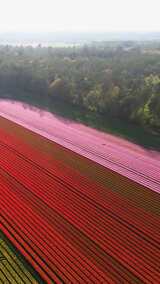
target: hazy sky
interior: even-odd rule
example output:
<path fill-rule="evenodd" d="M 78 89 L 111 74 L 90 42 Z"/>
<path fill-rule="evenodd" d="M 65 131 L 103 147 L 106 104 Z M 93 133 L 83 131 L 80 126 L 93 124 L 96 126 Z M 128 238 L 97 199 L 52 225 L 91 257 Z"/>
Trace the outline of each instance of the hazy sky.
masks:
<path fill-rule="evenodd" d="M 0 32 L 13 31 L 60 31 L 70 31 L 68 30 L 77 31 L 120 31 L 160 31 L 160 0 L 78 0 L 21 0 L 0 0 Z"/>

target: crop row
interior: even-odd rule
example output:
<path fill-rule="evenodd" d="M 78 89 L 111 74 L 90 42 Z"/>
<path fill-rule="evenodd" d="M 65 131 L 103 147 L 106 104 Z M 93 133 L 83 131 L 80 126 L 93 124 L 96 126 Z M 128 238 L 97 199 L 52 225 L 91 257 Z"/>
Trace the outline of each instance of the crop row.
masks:
<path fill-rule="evenodd" d="M 66 149 L 57 148 L 57 155 L 46 153 L 46 141 L 43 153 L 38 146 L 31 145 L 28 140 L 24 141 L 15 132 L 15 136 L 1 130 L 0 141 L 0 189 L 1 193 L 0 206 L 0 223 L 3 231 L 15 246 L 27 259 L 47 283 L 93 283 L 149 283 L 158 283 L 160 276 L 160 270 L 158 265 L 160 254 L 159 210 L 157 203 L 158 194 L 147 189 L 143 188 L 144 193 L 143 202 L 138 202 L 138 197 L 127 198 L 121 191 L 129 191 L 139 190 L 139 185 L 126 179 L 121 190 L 115 190 L 113 183 L 106 185 L 102 180 L 101 169 L 97 166 L 94 179 L 81 171 L 81 167 L 74 167 L 74 163 L 79 159 L 77 155 L 71 152 L 71 158 L 69 166 L 66 160 L 58 160 L 58 150 L 60 156 Z M 82 162 L 89 166 L 91 162 L 86 159 Z M 108 173 L 107 168 L 105 172 L 107 180 Z M 149 195 L 154 202 L 149 202 Z M 53 142 L 52 148 L 56 147 Z M 148 194 L 146 198 L 145 189 Z"/>
<path fill-rule="evenodd" d="M 0 283 L 5 283 L 14 284 L 19 283 L 26 284 L 24 283 L 31 284 L 35 283 L 34 284 L 38 283 L 35 278 L 28 269 L 26 265 L 17 254 L 13 249 L 4 236 L 0 232 Z"/>

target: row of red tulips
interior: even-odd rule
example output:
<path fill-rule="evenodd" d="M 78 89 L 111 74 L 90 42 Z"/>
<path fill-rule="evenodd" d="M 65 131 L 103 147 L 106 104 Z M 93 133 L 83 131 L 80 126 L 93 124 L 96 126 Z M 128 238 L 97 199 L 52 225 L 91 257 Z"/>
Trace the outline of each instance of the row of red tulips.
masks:
<path fill-rule="evenodd" d="M 28 131 L 28 140 L 25 132 L 25 139 L 17 134 L 23 130 L 17 125 L 17 132 L 12 133 L 7 129 L 0 129 L 0 189 L 1 193 L 0 208 L 1 228 L 6 235 L 37 271 L 46 282 L 69 283 L 159 283 L 160 275 L 159 261 L 160 253 L 160 232 L 159 209 L 157 205 L 158 194 L 142 187 L 114 173 L 113 177 L 107 169 L 102 168 L 94 163 L 75 154 Z M 141 191 L 140 195 L 135 196 L 132 191 Z M 115 177 L 119 182 L 119 190 L 117 182 L 111 179 Z M 86 175 L 83 171 L 83 164 L 86 169 Z M 66 155 L 70 156 L 70 161 L 67 160 Z M 90 175 L 92 168 L 94 177 Z M 109 180 L 106 185 L 107 175 Z M 152 202 L 148 201 L 150 196 Z M 131 191 L 131 195 L 126 194 Z M 15 130 L 16 126 L 12 124 Z"/>

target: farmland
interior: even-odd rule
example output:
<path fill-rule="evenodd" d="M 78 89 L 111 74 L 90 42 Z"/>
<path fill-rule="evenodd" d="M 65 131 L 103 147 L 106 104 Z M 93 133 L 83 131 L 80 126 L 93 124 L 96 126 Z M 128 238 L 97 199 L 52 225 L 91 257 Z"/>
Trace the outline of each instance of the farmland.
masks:
<path fill-rule="evenodd" d="M 1 194 L 0 203 L 0 228 L 13 245 L 39 274 L 42 280 L 49 283 L 159 283 L 160 275 L 159 263 L 160 251 L 160 234 L 159 229 L 160 221 L 160 197 L 158 191 L 159 182 L 157 174 L 156 188 L 152 188 L 153 184 L 145 175 L 146 186 L 119 173 L 112 168 L 108 168 L 69 149 L 13 122 L 1 117 L 0 122 L 0 190 Z M 148 157 L 154 172 L 156 162 L 159 163 L 159 158 L 155 161 Z M 140 148 L 138 154 L 143 154 Z"/>
<path fill-rule="evenodd" d="M 159 168 L 160 166 L 160 152 L 156 151 L 152 148 L 145 148 L 121 138 L 108 134 L 96 130 L 85 126 L 84 125 L 51 113 L 31 106 L 27 104 L 23 104 L 19 102 L 12 101 L 0 100 L 0 114 L 4 117 L 12 120 L 19 124 L 24 126 L 33 131 L 69 149 L 94 161 L 104 166 L 140 183 L 151 188 L 151 189 L 159 192 L 160 176 Z M 86 170 L 86 167 L 84 163 L 81 169 L 85 174 Z M 92 171 L 90 173 L 90 177 L 94 178 Z M 67 157 L 67 163 L 70 163 L 69 160 Z M 40 150 L 43 151 L 43 146 Z"/>
<path fill-rule="evenodd" d="M 14 283 L 12 284 L 19 283 L 33 283 L 35 284 L 40 283 L 40 279 L 36 280 L 36 278 L 32 274 L 30 270 L 28 265 L 24 262 L 24 258 L 22 262 L 22 257 L 18 254 L 2 233 L 0 233 L 0 283 Z"/>

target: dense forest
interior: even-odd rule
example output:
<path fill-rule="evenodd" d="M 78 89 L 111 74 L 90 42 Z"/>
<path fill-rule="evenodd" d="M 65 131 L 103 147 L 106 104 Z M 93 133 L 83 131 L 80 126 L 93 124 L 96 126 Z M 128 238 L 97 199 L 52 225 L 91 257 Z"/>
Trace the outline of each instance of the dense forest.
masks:
<path fill-rule="evenodd" d="M 11 98 L 25 101 L 34 102 L 42 106 L 47 101 L 51 105 L 58 101 L 66 106 L 70 105 L 84 109 L 89 112 L 101 115 L 104 119 L 107 117 L 113 117 L 136 124 L 155 133 L 160 132 L 160 44 L 155 42 L 141 43 L 140 42 L 101 42 L 83 46 L 63 47 L 59 48 L 36 46 L 38 47 L 26 46 L 0 46 L 0 97 Z"/>

